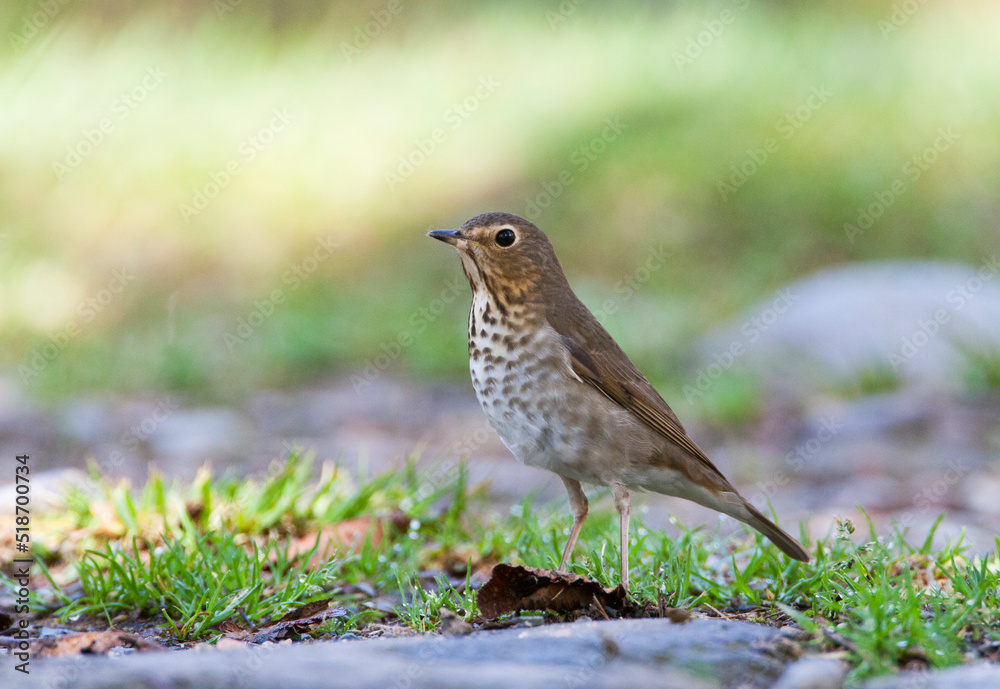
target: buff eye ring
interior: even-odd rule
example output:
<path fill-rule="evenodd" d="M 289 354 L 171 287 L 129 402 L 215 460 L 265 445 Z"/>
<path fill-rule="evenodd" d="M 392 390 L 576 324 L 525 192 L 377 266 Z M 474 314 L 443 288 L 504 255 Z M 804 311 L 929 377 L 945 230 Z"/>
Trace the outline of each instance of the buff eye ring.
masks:
<path fill-rule="evenodd" d="M 496 234 L 495 239 L 496 244 L 505 248 L 510 246 L 516 241 L 516 235 L 514 231 L 509 229 L 502 229 Z"/>

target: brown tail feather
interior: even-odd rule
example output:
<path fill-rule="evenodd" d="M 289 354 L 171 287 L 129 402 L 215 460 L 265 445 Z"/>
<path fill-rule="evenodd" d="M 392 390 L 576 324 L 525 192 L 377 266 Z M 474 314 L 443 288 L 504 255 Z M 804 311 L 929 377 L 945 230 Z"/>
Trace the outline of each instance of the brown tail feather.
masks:
<path fill-rule="evenodd" d="M 731 514 L 760 532 L 769 539 L 783 552 L 791 558 L 799 561 L 806 562 L 810 561 L 810 556 L 797 540 L 792 537 L 772 522 L 748 502 L 744 500 L 743 506 L 748 514 L 744 516 Z"/>
<path fill-rule="evenodd" d="M 776 525 L 742 497 L 723 477 L 714 486 L 708 487 L 689 485 L 678 491 L 678 485 L 665 480 L 643 484 L 643 488 L 667 495 L 673 495 L 687 499 L 704 506 L 724 513 L 752 527 L 767 537 L 784 553 L 795 560 L 806 562 L 810 561 L 810 555 L 795 539 Z"/>

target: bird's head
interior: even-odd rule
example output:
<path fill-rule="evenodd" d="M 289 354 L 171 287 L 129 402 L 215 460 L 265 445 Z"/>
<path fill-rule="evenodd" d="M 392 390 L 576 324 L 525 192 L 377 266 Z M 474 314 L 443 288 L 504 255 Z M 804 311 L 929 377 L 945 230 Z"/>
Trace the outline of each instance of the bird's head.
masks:
<path fill-rule="evenodd" d="M 515 215 L 499 212 L 492 212 L 477 216 L 469 220 L 456 230 L 433 230 L 427 235 L 452 245 L 459 251 L 465 273 L 474 292 L 485 290 L 506 302 L 530 300 L 534 294 L 540 296 L 544 285 L 552 286 L 565 284 L 565 278 L 553 248 L 546 235 L 531 222 Z"/>

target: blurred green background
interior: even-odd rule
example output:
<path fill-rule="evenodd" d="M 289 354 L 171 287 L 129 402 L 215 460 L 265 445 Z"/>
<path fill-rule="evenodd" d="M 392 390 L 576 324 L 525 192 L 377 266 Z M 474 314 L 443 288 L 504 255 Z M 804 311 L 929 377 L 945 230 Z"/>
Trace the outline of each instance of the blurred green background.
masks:
<path fill-rule="evenodd" d="M 699 334 L 787 282 L 825 265 L 893 257 L 939 257 L 977 263 L 1000 245 L 1000 6 L 993 2 L 793 2 L 477 3 L 387 1 L 328 5 L 258 0 L 197 2 L 6 1 L 0 19 L 0 368 L 41 398 L 99 390 L 170 390 L 208 399 L 231 398 L 253 389 L 384 370 L 418 378 L 466 375 L 465 326 L 469 296 L 455 253 L 423 236 L 432 227 L 454 227 L 480 211 L 503 210 L 530 216 L 551 236 L 572 283 L 645 372 L 670 396 Z M 850 239 L 845 229 L 898 179 L 905 188 L 870 228 Z M 913 163 L 938 141 L 938 153 L 930 166 Z M 639 269 L 652 256 L 658 269 Z"/>

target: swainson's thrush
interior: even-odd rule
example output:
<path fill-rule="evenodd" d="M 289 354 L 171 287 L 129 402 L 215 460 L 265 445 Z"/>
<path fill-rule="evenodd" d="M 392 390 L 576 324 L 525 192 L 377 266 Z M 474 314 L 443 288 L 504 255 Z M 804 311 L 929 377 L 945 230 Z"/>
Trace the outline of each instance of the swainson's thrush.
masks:
<path fill-rule="evenodd" d="M 745 500 L 687 434 L 675 414 L 588 309 L 573 293 L 547 236 L 531 222 L 507 213 L 486 213 L 471 219 L 456 230 L 434 230 L 428 235 L 455 246 L 474 294 L 469 320 L 470 369 L 473 385 L 485 414 L 504 443 L 521 463 L 558 473 L 567 487 L 574 523 L 558 569 L 566 566 L 589 508 L 580 482 L 609 486 L 620 518 L 622 585 L 628 586 L 629 489 L 642 489 L 684 498 L 734 517 L 764 534 L 789 557 L 806 562 L 810 557 L 800 544 Z"/>

